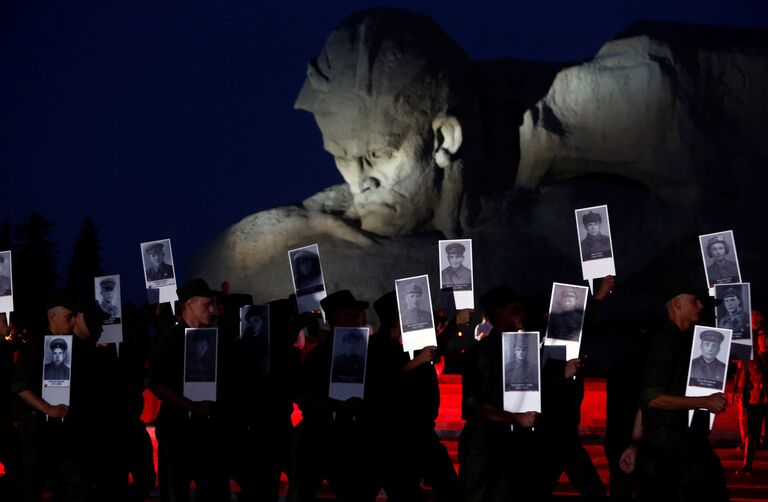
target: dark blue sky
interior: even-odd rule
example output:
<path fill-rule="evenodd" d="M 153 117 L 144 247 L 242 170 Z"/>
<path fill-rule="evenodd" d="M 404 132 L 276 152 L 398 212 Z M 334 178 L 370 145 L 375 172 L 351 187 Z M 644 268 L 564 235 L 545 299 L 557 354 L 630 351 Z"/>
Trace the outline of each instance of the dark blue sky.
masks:
<path fill-rule="evenodd" d="M 341 181 L 330 158 L 322 151 L 320 135 L 310 115 L 291 108 L 304 79 L 306 63 L 320 48 L 328 34 L 347 14 L 382 2 L 352 1 L 289 1 L 264 5 L 257 0 L 177 1 L 140 0 L 122 1 L 91 0 L 65 1 L 3 0 L 0 4 L 0 166 L 2 185 L 0 220 L 17 226 L 35 209 L 55 223 L 62 276 L 83 218 L 92 215 L 101 233 L 105 273 L 121 273 L 127 299 L 144 299 L 139 242 L 171 237 L 181 279 L 186 279 L 186 267 L 192 255 L 219 232 L 250 213 L 279 205 L 297 202 L 325 187 Z M 633 1 L 492 1 L 454 2 L 444 1 L 386 2 L 429 14 L 476 59 L 515 58 L 558 61 L 585 59 L 632 20 L 647 19 L 735 25 L 768 25 L 768 11 L 761 0 Z"/>

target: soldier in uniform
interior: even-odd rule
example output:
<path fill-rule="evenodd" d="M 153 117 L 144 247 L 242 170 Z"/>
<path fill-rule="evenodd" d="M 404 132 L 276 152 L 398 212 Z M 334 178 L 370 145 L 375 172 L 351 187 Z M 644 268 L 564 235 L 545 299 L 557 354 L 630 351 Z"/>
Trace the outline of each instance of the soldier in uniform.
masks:
<path fill-rule="evenodd" d="M 529 347 L 528 340 L 528 336 L 517 333 L 514 338 L 512 358 L 507 365 L 505 371 L 505 391 L 522 390 L 537 390 L 538 376 L 537 365 L 528 360 L 528 353 Z"/>
<path fill-rule="evenodd" d="M 551 338 L 569 341 L 578 341 L 582 326 L 584 314 L 583 310 L 577 308 L 577 294 L 572 288 L 566 288 L 560 293 L 559 312 L 553 312 L 549 320 L 547 336 Z"/>
<path fill-rule="evenodd" d="M 61 338 L 56 338 L 50 342 L 50 348 L 52 355 L 52 360 L 44 365 L 44 380 L 70 380 L 70 368 L 65 364 L 66 354 L 68 350 L 68 346 L 65 340 Z"/>
<path fill-rule="evenodd" d="M 707 274 L 711 288 L 715 284 L 725 284 L 739 281 L 739 276 L 736 263 L 725 257 L 730 253 L 730 249 L 726 240 L 723 236 L 715 236 L 710 238 L 707 244 L 706 251 L 708 257 L 714 261 L 707 267 Z"/>
<path fill-rule="evenodd" d="M 365 356 L 364 358 L 365 345 L 362 339 L 362 334 L 355 332 L 348 332 L 343 335 L 342 342 L 341 354 L 336 357 L 333 362 L 332 381 L 336 382 L 351 383 L 363 383 L 365 367 Z"/>
<path fill-rule="evenodd" d="M 405 288 L 405 308 L 402 314 L 403 326 L 407 331 L 410 327 L 411 330 L 427 327 L 432 320 L 430 313 L 420 308 L 420 304 L 423 294 L 423 289 L 417 284 L 413 282 Z"/>
<path fill-rule="evenodd" d="M 463 262 L 466 249 L 464 245 L 457 242 L 448 244 L 445 248 L 449 265 L 441 271 L 442 287 L 446 288 L 450 288 L 455 291 L 469 290 L 472 286 L 472 279 L 471 270 L 462 264 Z"/>
<path fill-rule="evenodd" d="M 6 259 L 4 254 L 0 253 L 0 296 L 7 296 L 11 294 L 11 281 L 9 276 L 4 274 L 4 267 Z"/>
<path fill-rule="evenodd" d="M 725 311 L 718 316 L 717 325 L 720 328 L 732 329 L 733 333 L 733 339 L 748 339 L 749 335 L 750 315 L 744 311 L 740 288 L 728 288 L 723 295 L 723 307 L 720 309 Z"/>
<path fill-rule="evenodd" d="M 612 256 L 611 250 L 610 239 L 608 236 L 602 234 L 600 229 L 602 221 L 601 214 L 590 211 L 582 216 L 582 221 L 587 233 L 586 237 L 581 241 L 582 257 L 584 261 L 596 259 L 608 258 Z"/>
<path fill-rule="evenodd" d="M 174 276 L 174 271 L 172 265 L 165 263 L 164 258 L 165 258 L 164 247 L 162 243 L 156 243 L 146 247 L 145 251 L 149 259 L 150 266 L 146 270 L 146 277 L 148 281 L 156 281 L 173 278 Z"/>
<path fill-rule="evenodd" d="M 716 357 L 720 350 L 721 344 L 724 338 L 722 334 L 716 331 L 708 330 L 700 333 L 701 346 L 701 355 L 693 360 L 691 364 L 691 384 L 708 387 L 720 387 L 724 379 L 726 366 L 724 362 L 719 361 Z"/>
<path fill-rule="evenodd" d="M 120 310 L 118 306 L 112 303 L 114 299 L 114 290 L 117 282 L 111 278 L 105 278 L 99 282 L 101 299 L 99 306 L 105 313 L 109 314 L 110 318 L 115 318 L 120 316 Z"/>

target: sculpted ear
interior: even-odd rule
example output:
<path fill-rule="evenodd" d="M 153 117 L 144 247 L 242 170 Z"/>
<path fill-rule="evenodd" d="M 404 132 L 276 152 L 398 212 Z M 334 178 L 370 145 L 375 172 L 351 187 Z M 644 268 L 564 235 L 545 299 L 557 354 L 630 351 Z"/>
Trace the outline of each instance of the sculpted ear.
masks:
<path fill-rule="evenodd" d="M 449 167 L 454 156 L 458 151 L 462 143 L 463 138 L 461 125 L 456 117 L 443 115 L 442 114 L 433 120 L 432 125 L 434 136 L 434 157 L 438 166 L 444 168 Z"/>

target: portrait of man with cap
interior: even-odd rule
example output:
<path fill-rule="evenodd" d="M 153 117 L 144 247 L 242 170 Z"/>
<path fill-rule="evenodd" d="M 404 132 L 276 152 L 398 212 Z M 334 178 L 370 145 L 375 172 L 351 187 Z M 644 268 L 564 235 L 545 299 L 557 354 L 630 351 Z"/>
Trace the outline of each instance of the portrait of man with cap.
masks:
<path fill-rule="evenodd" d="M 65 362 L 68 355 L 69 346 L 66 340 L 61 337 L 55 337 L 50 341 L 49 346 L 51 353 L 51 361 L 44 364 L 44 380 L 60 380 L 62 381 L 70 379 L 70 368 Z"/>
<path fill-rule="evenodd" d="M 161 242 L 148 243 L 144 248 L 144 252 L 146 256 L 145 263 L 145 274 L 147 282 L 151 282 L 165 280 L 175 278 L 174 273 L 173 266 L 165 262 L 165 242 L 170 242 L 166 240 Z"/>
<path fill-rule="evenodd" d="M 340 347 L 334 347 L 334 356 L 332 366 L 332 372 L 331 381 L 341 383 L 353 383 L 360 384 L 364 383 L 365 371 L 365 364 L 367 344 L 365 338 L 365 329 L 352 329 L 343 333 L 340 339 L 341 342 Z M 337 336 L 334 341 L 336 343 L 339 339 Z"/>
<path fill-rule="evenodd" d="M 12 288 L 10 274 L 10 252 L 2 252 L 0 255 L 0 297 L 5 296 L 9 296 L 12 292 Z"/>
<path fill-rule="evenodd" d="M 581 242 L 582 260 L 585 261 L 612 257 L 610 237 L 601 233 L 602 217 L 600 212 L 590 210 L 582 215 L 582 222 L 587 234 Z"/>
<path fill-rule="evenodd" d="M 99 286 L 99 298 L 97 298 L 100 309 L 109 315 L 110 319 L 120 318 L 119 290 L 117 287 L 117 281 L 113 276 L 101 278 L 98 282 Z"/>
<path fill-rule="evenodd" d="M 701 355 L 693 359 L 691 363 L 690 382 L 692 386 L 715 388 L 721 388 L 724 381 L 726 367 L 725 363 L 717 359 L 724 336 L 719 331 L 707 330 L 699 334 Z"/>
<path fill-rule="evenodd" d="M 447 258 L 448 266 L 441 271 L 441 288 L 449 288 L 455 291 L 466 291 L 472 289 L 472 274 L 470 269 L 464 265 L 464 261 L 466 252 L 466 246 L 460 242 L 449 242 L 443 247 Z"/>
<path fill-rule="evenodd" d="M 302 296 L 325 290 L 319 255 L 317 251 L 317 245 L 313 245 L 305 248 L 289 251 L 290 258 L 295 290 L 297 296 Z"/>
<path fill-rule="evenodd" d="M 504 388 L 505 392 L 514 391 L 534 391 L 538 390 L 538 360 L 535 355 L 535 351 L 531 350 L 538 342 L 531 333 L 515 333 L 504 339 L 511 341 L 511 345 L 506 352 L 506 356 Z"/>
<path fill-rule="evenodd" d="M 707 241 L 704 248 L 705 254 L 708 259 L 706 268 L 707 276 L 710 288 L 717 284 L 736 283 L 741 281 L 737 263 L 727 257 L 731 254 L 731 247 L 726 236 L 729 234 L 721 234 L 710 237 Z"/>
<path fill-rule="evenodd" d="M 420 278 L 404 283 L 397 283 L 396 285 L 400 302 L 401 321 L 402 331 L 405 332 L 428 328 L 432 326 L 433 320 L 430 312 L 421 308 L 422 304 L 423 296 L 426 286 L 425 280 Z M 425 282 L 423 286 L 418 283 Z"/>
<path fill-rule="evenodd" d="M 749 308 L 743 303 L 743 298 L 748 298 L 748 294 L 745 295 L 741 285 L 731 285 L 729 286 L 717 286 L 715 297 L 722 302 L 717 309 L 717 328 L 731 329 L 733 332 L 732 338 L 735 340 L 750 338 L 750 320 Z"/>
<path fill-rule="evenodd" d="M 584 312 L 581 306 L 583 303 L 579 301 L 579 292 L 576 288 L 570 287 L 560 284 L 555 284 L 553 294 L 553 304 L 552 311 L 549 318 L 548 329 L 546 335 L 549 338 L 568 341 L 577 342 L 580 336 L 583 324 Z"/>

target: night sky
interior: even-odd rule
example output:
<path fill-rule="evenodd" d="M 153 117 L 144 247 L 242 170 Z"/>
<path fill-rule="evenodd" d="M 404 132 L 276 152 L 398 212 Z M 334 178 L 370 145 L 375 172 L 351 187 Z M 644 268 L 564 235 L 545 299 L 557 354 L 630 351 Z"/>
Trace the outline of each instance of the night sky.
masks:
<path fill-rule="evenodd" d="M 68 1 L 0 0 L 0 177 L 2 189 L 0 221 L 16 226 L 36 210 L 57 225 L 53 238 L 59 245 L 59 271 L 63 278 L 81 223 L 92 215 L 101 234 L 104 272 L 122 275 L 124 300 L 144 301 L 139 242 L 171 237 L 179 276 L 184 281 L 190 258 L 217 234 L 251 212 L 297 202 L 327 186 L 342 182 L 329 156 L 322 151 L 320 135 L 309 113 L 293 110 L 293 102 L 303 82 L 307 61 L 320 49 L 330 31 L 348 14 L 381 2 L 347 1 L 290 1 L 267 4 L 247 0 L 187 1 Z M 516 58 L 555 61 L 574 61 L 588 58 L 632 20 L 645 19 L 738 25 L 768 25 L 768 9 L 763 1 L 564 1 L 515 2 L 502 0 L 465 2 L 435 1 L 387 2 L 391 6 L 407 7 L 430 15 L 475 59 Z"/>

